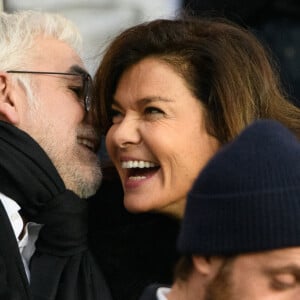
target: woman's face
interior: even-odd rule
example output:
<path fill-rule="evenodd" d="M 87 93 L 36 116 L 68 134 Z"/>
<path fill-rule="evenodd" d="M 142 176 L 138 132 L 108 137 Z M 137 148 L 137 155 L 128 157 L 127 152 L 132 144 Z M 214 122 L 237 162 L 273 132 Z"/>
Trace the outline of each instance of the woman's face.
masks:
<path fill-rule="evenodd" d="M 198 173 L 219 147 L 218 141 L 206 132 L 204 117 L 204 109 L 199 100 L 195 98 L 185 84 L 185 80 L 172 69 L 167 63 L 155 58 L 147 58 L 125 71 L 118 82 L 112 105 L 113 117 L 113 124 L 107 133 L 106 144 L 108 152 L 119 173 L 124 190 L 124 205 L 131 212 L 157 211 L 181 217 L 184 210 L 186 195 Z"/>

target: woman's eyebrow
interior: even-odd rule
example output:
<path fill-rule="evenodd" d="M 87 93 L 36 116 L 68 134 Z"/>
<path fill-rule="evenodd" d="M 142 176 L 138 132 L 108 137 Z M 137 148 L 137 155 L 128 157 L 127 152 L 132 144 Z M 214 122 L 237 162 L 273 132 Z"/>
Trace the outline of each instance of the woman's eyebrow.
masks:
<path fill-rule="evenodd" d="M 136 101 L 137 104 L 140 105 L 145 105 L 150 103 L 161 102 L 174 102 L 174 100 L 168 98 L 157 96 L 146 96 L 148 97 L 141 98 Z M 113 99 L 110 105 L 121 106 L 118 100 L 114 98 Z"/>
<path fill-rule="evenodd" d="M 146 104 L 154 102 L 173 102 L 174 100 L 168 98 L 157 96 L 147 96 L 149 97 L 142 98 L 137 101 L 141 103 L 142 104 Z"/>

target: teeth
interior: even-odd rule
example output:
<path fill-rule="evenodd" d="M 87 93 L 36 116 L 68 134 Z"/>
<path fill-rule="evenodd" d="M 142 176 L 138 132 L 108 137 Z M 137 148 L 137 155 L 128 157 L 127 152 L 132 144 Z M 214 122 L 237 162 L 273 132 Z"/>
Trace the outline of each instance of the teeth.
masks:
<path fill-rule="evenodd" d="M 149 168 L 157 166 L 154 163 L 145 161 L 125 161 L 123 162 L 122 163 L 122 168 L 126 169 L 135 168 Z"/>
<path fill-rule="evenodd" d="M 144 176 L 130 176 L 129 179 L 131 180 L 135 180 L 136 181 L 141 180 L 147 178 Z"/>
<path fill-rule="evenodd" d="M 86 146 L 87 147 L 91 149 L 94 149 L 94 145 L 93 142 L 90 141 L 85 139 L 79 139 L 79 143 Z"/>

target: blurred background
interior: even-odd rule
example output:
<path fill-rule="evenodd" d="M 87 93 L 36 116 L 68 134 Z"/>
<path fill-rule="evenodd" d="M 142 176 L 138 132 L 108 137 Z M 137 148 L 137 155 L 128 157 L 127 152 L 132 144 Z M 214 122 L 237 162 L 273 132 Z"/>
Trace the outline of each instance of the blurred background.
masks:
<path fill-rule="evenodd" d="M 178 8 L 181 7 L 181 0 L 153 0 L 149 1 L 135 0 L 42 0 L 0 0 L 2 2 L 0 5 L 2 9 L 9 12 L 19 10 L 30 9 L 46 11 L 58 12 L 64 15 L 76 23 L 83 36 L 84 44 L 84 59 L 89 71 L 93 74 L 99 62 L 102 53 L 105 47 L 114 36 L 121 31 L 126 28 L 141 22 L 161 17 L 168 18 L 174 17 Z"/>
<path fill-rule="evenodd" d="M 285 89 L 291 101 L 300 106 L 300 0 L 180 0 L 61 0 L 0 0 L 0 9 L 10 12 L 18 10 L 29 9 L 58 12 L 73 20 L 77 25 L 83 36 L 84 44 L 84 60 L 89 71 L 93 75 L 101 59 L 101 55 L 107 45 L 117 33 L 128 27 L 144 21 L 160 18 L 174 18 L 183 8 L 187 9 L 195 15 L 211 14 L 219 16 L 224 16 L 246 27 L 250 28 L 271 51 L 278 68 Z"/>

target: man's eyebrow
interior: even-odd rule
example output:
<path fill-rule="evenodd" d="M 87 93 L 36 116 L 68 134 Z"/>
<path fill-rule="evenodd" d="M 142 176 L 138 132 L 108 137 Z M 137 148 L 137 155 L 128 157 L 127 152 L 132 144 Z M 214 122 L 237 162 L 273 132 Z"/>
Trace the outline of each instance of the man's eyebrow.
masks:
<path fill-rule="evenodd" d="M 69 69 L 69 70 L 71 73 L 80 74 L 88 74 L 88 73 L 85 69 L 78 65 L 72 65 Z"/>
<path fill-rule="evenodd" d="M 285 266 L 279 267 L 270 267 L 266 268 L 265 273 L 269 274 L 270 275 L 275 275 L 279 273 L 283 273 L 288 272 L 292 273 L 298 276 L 299 279 L 300 277 L 300 266 L 295 264 L 290 264 Z"/>

